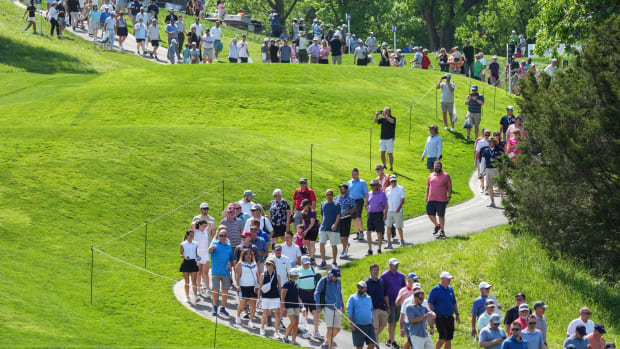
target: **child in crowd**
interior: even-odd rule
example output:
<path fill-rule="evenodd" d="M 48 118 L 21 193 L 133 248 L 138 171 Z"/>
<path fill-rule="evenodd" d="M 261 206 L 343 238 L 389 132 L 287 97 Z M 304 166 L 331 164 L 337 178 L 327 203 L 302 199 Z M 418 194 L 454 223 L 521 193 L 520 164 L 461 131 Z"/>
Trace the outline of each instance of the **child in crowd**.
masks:
<path fill-rule="evenodd" d="M 281 299 L 282 304 L 281 309 L 285 309 L 290 321 L 285 333 L 283 340 L 284 343 L 289 343 L 295 345 L 299 345 L 296 341 L 296 335 L 297 337 L 300 309 L 301 300 L 299 294 L 299 287 L 296 282 L 299 276 L 297 268 L 292 268 L 288 274 L 288 281 L 284 283 L 282 288 Z M 289 334 L 291 337 L 291 341 L 289 341 Z"/>
<path fill-rule="evenodd" d="M 183 64 L 190 64 L 191 62 L 191 58 L 190 54 L 191 54 L 190 44 L 188 43 L 186 43 L 182 53 L 183 53 Z"/>
<path fill-rule="evenodd" d="M 304 232 L 303 234 L 304 228 L 304 226 L 305 225 L 301 224 L 296 226 L 296 232 L 294 236 L 295 240 L 295 244 L 299 247 L 303 255 L 307 254 L 307 250 L 304 245 L 303 241 L 304 237 Z"/>
<path fill-rule="evenodd" d="M 170 64 L 176 64 L 176 54 L 177 48 L 176 50 L 177 44 L 177 40 L 172 38 L 171 43 L 168 49 L 167 57 L 170 62 Z"/>

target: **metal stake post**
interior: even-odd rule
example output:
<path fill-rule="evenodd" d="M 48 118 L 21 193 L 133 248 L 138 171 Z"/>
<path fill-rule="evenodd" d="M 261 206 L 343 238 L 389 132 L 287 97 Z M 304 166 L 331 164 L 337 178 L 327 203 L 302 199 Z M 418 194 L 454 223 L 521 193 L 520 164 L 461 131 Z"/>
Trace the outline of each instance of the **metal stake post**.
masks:
<path fill-rule="evenodd" d="M 496 96 L 497 86 L 494 86 L 494 113 L 496 109 L 495 108 L 496 102 L 495 104 Z"/>
<path fill-rule="evenodd" d="M 410 106 L 409 111 L 409 144 L 411 144 L 411 136 L 412 118 L 412 110 L 413 106 Z"/>
<path fill-rule="evenodd" d="M 225 183 L 223 179 L 222 181 L 222 210 L 226 209 L 225 208 Z"/>
<path fill-rule="evenodd" d="M 144 242 L 144 268 L 147 269 L 147 241 L 148 225 L 148 221 L 145 221 L 145 225 Z"/>
<path fill-rule="evenodd" d="M 91 306 L 93 303 L 93 285 L 94 277 L 93 279 L 94 267 L 94 248 L 95 247 L 91 246 L 91 275 L 90 294 L 90 300 Z"/>
<path fill-rule="evenodd" d="M 438 89 L 435 89 L 436 93 L 436 103 L 435 108 L 436 116 L 436 120 L 438 120 Z"/>
<path fill-rule="evenodd" d="M 313 144 L 311 144 L 310 151 L 310 183 L 312 188 L 313 186 L 313 175 L 312 177 L 313 169 Z"/>
<path fill-rule="evenodd" d="M 369 167 L 372 172 L 372 127 L 370 130 L 369 153 Z"/>

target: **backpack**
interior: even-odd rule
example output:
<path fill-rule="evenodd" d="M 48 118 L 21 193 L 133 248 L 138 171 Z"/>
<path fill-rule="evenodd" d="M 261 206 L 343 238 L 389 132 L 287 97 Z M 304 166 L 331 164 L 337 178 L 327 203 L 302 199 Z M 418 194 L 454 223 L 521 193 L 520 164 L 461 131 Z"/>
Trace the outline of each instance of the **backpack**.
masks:
<path fill-rule="evenodd" d="M 324 284 L 323 289 L 320 293 L 320 304 L 317 306 L 323 307 L 326 303 L 325 295 L 326 291 L 327 277 L 324 277 L 325 281 Z"/>

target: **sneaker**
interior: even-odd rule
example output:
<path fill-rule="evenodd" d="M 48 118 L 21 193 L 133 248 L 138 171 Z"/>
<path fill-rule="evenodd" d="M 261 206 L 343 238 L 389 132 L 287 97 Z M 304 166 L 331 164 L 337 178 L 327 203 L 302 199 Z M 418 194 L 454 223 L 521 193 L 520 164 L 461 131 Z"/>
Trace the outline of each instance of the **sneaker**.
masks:
<path fill-rule="evenodd" d="M 218 307 L 213 307 L 212 311 L 212 315 L 216 316 L 217 314 Z"/>
<path fill-rule="evenodd" d="M 308 339 L 312 338 L 312 336 L 310 332 L 307 332 L 302 335 L 302 336 L 304 339 Z"/>
<path fill-rule="evenodd" d="M 324 261 L 323 260 L 319 266 L 321 268 L 326 268 L 327 266 L 326 262 Z"/>
<path fill-rule="evenodd" d="M 323 343 L 322 345 L 321 343 L 320 349 L 329 349 L 329 346 L 327 344 Z"/>
<path fill-rule="evenodd" d="M 198 303 L 200 300 L 201 299 L 197 296 L 199 295 L 195 295 L 193 298 L 193 303 Z"/>
<path fill-rule="evenodd" d="M 236 317 L 235 319 L 235 323 L 238 325 L 241 325 L 242 322 L 240 317 Z"/>
<path fill-rule="evenodd" d="M 342 251 L 340 254 L 340 258 L 342 258 L 346 257 L 346 251 Z"/>
<path fill-rule="evenodd" d="M 448 130 L 449 129 L 446 125 L 444 128 L 444 130 Z"/>
<path fill-rule="evenodd" d="M 372 256 L 373 255 L 373 251 L 372 250 L 368 250 L 366 256 Z"/>
<path fill-rule="evenodd" d="M 221 307 L 220 309 L 220 313 L 224 315 L 229 316 L 229 314 L 224 307 Z"/>
<path fill-rule="evenodd" d="M 315 332 L 313 336 L 313 338 L 321 340 L 325 339 L 324 338 L 319 332 Z"/>
<path fill-rule="evenodd" d="M 189 296 L 186 297 L 186 302 L 189 303 L 191 303 L 191 300 Z"/>
<path fill-rule="evenodd" d="M 296 346 L 300 346 L 300 344 L 298 342 L 294 341 L 293 341 L 289 343 Z"/>
<path fill-rule="evenodd" d="M 315 258 L 311 258 L 311 265 L 316 266 L 316 263 Z"/>
<path fill-rule="evenodd" d="M 439 232 L 441 228 L 440 225 L 436 225 L 434 229 L 434 233 L 433 234 L 435 235 Z"/>
<path fill-rule="evenodd" d="M 493 201 L 492 201 L 486 206 L 488 207 L 495 208 L 497 207 Z"/>
<path fill-rule="evenodd" d="M 261 336 L 265 336 L 265 330 L 264 328 L 260 328 L 259 333 Z"/>
<path fill-rule="evenodd" d="M 439 234 L 439 238 L 444 239 L 446 239 L 446 236 L 444 231 L 441 231 L 440 236 Z"/>
<path fill-rule="evenodd" d="M 386 347 L 390 348 L 392 344 L 391 340 L 388 339 L 386 342 Z"/>
<path fill-rule="evenodd" d="M 348 255 L 348 249 L 349 249 L 351 245 L 348 241 L 346 251 Z"/>
<path fill-rule="evenodd" d="M 332 267 L 337 268 L 338 267 L 336 262 L 334 262 L 330 265 L 332 265 Z"/>
<path fill-rule="evenodd" d="M 450 127 L 450 131 L 453 132 L 456 130 L 452 127 L 451 129 Z"/>
<path fill-rule="evenodd" d="M 392 243 L 388 243 L 388 245 L 384 248 L 387 249 L 393 249 Z"/>
<path fill-rule="evenodd" d="M 290 343 L 289 339 L 286 337 L 282 337 L 282 342 L 288 344 Z"/>
<path fill-rule="evenodd" d="M 394 349 L 400 349 L 399 345 L 395 342 L 392 342 L 392 344 L 391 348 Z"/>
<path fill-rule="evenodd" d="M 377 254 L 381 254 L 382 252 L 382 250 L 380 249 L 378 249 Z"/>
<path fill-rule="evenodd" d="M 246 314 L 243 315 L 243 319 L 250 319 L 250 315 L 246 313 Z"/>
<path fill-rule="evenodd" d="M 251 321 L 249 321 L 248 324 L 248 328 L 253 329 L 255 328 L 255 326 L 253 322 Z"/>

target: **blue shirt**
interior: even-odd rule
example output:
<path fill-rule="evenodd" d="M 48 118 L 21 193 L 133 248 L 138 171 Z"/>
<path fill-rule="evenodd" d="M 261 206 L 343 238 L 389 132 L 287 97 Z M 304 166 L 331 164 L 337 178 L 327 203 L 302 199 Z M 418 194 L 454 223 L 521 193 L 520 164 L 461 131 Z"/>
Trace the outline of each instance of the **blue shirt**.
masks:
<path fill-rule="evenodd" d="M 256 246 L 258 252 L 261 253 L 268 251 L 268 244 L 265 239 L 259 236 L 258 235 L 256 240 L 250 240 L 250 242 Z M 259 262 L 263 262 L 264 261 L 266 257 L 262 256 L 256 256 L 256 260 Z"/>
<path fill-rule="evenodd" d="M 485 303 L 487 299 L 487 298 L 480 296 L 474 300 L 472 308 L 472 314 L 476 316 L 477 319 L 485 310 Z"/>
<path fill-rule="evenodd" d="M 420 322 L 416 323 L 409 322 L 407 323 L 409 334 L 410 335 L 424 338 L 429 336 L 426 330 L 426 321 L 425 319 Z M 406 315 L 408 319 L 418 317 L 426 314 L 429 311 L 423 306 L 412 303 L 407 306 L 406 311 Z"/>
<path fill-rule="evenodd" d="M 527 341 L 523 339 L 521 339 L 521 343 L 517 343 L 515 337 L 511 336 L 502 343 L 501 349 L 527 349 L 528 347 Z"/>
<path fill-rule="evenodd" d="M 444 287 L 440 284 L 433 287 L 429 295 L 428 300 L 429 305 L 432 305 L 432 310 L 439 316 L 452 316 L 454 312 L 454 306 L 456 303 L 456 301 L 453 289 L 450 286 Z"/>
<path fill-rule="evenodd" d="M 341 283 L 340 279 L 332 281 L 330 276 L 327 276 L 320 279 L 315 290 L 314 294 L 315 304 L 321 304 L 321 293 L 324 293 L 325 300 L 325 304 L 335 304 L 338 309 L 342 309 L 344 305 L 341 292 Z M 327 308 L 334 309 L 334 305 L 327 305 Z M 318 305 L 320 307 L 324 307 L 324 305 Z"/>
<path fill-rule="evenodd" d="M 541 331 L 535 328 L 533 332 L 530 332 L 526 329 L 522 330 L 520 334 L 523 339 L 527 341 L 528 345 L 528 349 L 537 349 L 541 348 L 544 344 L 544 343 Z"/>
<path fill-rule="evenodd" d="M 176 25 L 174 24 L 167 24 L 165 28 L 165 30 L 168 34 L 168 38 L 172 39 L 172 38 L 176 39 L 178 36 L 178 29 Z M 172 32 L 174 34 L 169 34 L 168 32 Z"/>
<path fill-rule="evenodd" d="M 341 210 L 340 215 L 341 213 L 341 219 L 350 217 L 350 214 L 344 214 L 342 213 L 350 210 L 356 207 L 354 200 L 350 197 L 348 193 L 344 196 L 340 195 L 338 196 L 333 200 L 340 205 Z"/>
<path fill-rule="evenodd" d="M 472 99 L 470 99 L 468 110 L 471 113 L 481 113 L 481 111 L 482 105 L 480 104 L 476 101 Z M 479 94 L 475 97 L 477 97 L 477 100 L 484 102 L 484 96 Z"/>
<path fill-rule="evenodd" d="M 495 168 L 495 159 L 499 157 L 502 153 L 499 148 L 499 147 L 494 148 L 488 147 L 484 147 L 481 153 L 482 156 L 485 160 L 485 164 L 486 168 Z"/>
<path fill-rule="evenodd" d="M 427 138 L 424 150 L 422 156 L 426 156 L 429 158 L 439 158 L 442 154 L 442 141 L 441 137 L 437 135 L 431 136 L 429 135 Z"/>
<path fill-rule="evenodd" d="M 330 202 L 324 201 L 321 205 L 321 209 L 322 223 L 320 227 L 320 231 L 332 231 L 332 226 L 336 221 L 337 216 L 340 214 L 341 210 L 340 206 L 335 202 Z M 339 232 L 339 228 L 337 225 L 335 232 Z"/>
<path fill-rule="evenodd" d="M 349 317 L 352 317 L 353 321 L 356 325 L 368 325 L 372 324 L 373 316 L 373 311 L 372 300 L 370 296 L 366 295 L 362 296 L 357 292 L 349 297 L 347 304 L 347 313 Z"/>
<path fill-rule="evenodd" d="M 563 348 L 566 348 L 568 344 L 572 344 L 575 345 L 576 349 L 587 349 L 587 345 L 591 344 L 590 343 L 588 339 L 584 338 L 580 340 L 578 339 L 573 335 L 568 338 L 564 341 Z"/>
<path fill-rule="evenodd" d="M 211 273 L 219 275 L 230 275 L 230 272 L 227 266 L 231 265 L 234 258 L 233 250 L 231 245 L 227 243 L 223 244 L 219 241 L 215 241 L 210 244 L 217 246 L 211 253 Z"/>
<path fill-rule="evenodd" d="M 257 237 L 264 239 L 264 240 L 268 245 L 270 242 L 270 238 L 268 234 L 263 231 L 259 229 L 259 231 L 257 235 Z"/>
<path fill-rule="evenodd" d="M 495 330 L 490 326 L 486 326 L 480 331 L 479 338 L 479 344 L 483 342 L 491 341 L 495 340 L 499 338 L 507 338 L 505 331 L 499 326 L 497 330 Z M 487 348 L 494 349 L 501 349 L 503 343 L 498 344 Z"/>
<path fill-rule="evenodd" d="M 385 297 L 387 294 L 387 288 L 384 280 L 380 278 L 376 281 L 369 277 L 366 281 L 367 285 L 367 294 L 372 297 L 373 309 L 377 309 L 386 310 L 388 305 L 385 302 Z"/>
<path fill-rule="evenodd" d="M 348 185 L 348 192 L 351 197 L 353 200 L 364 199 L 366 195 L 368 192 L 368 187 L 366 183 L 363 179 L 359 178 L 355 182 L 353 179 L 349 180 Z"/>

